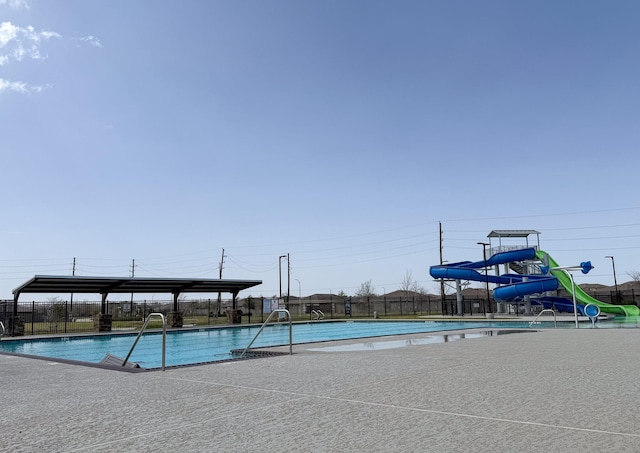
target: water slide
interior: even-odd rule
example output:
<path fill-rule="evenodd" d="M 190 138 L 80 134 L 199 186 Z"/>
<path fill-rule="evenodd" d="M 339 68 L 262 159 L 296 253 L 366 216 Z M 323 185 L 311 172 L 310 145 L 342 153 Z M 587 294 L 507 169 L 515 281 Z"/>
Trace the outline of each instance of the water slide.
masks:
<path fill-rule="evenodd" d="M 581 288 L 575 284 L 575 293 L 576 303 L 585 305 L 588 304 L 593 304 L 599 307 L 601 311 L 606 313 L 621 314 L 628 316 L 640 316 L 640 308 L 634 305 L 616 305 L 605 303 L 594 298 L 588 294 Z M 573 297 L 573 287 L 571 277 L 565 272 L 561 270 L 551 270 L 551 274 L 555 277 L 566 291 Z M 557 262 L 546 252 L 539 250 L 535 256 L 543 262 L 548 258 L 548 263 L 551 268 L 555 267 L 559 267 Z"/>
<path fill-rule="evenodd" d="M 557 290 L 559 284 L 573 297 L 573 287 L 570 276 L 561 270 L 552 270 L 550 275 L 524 275 L 518 274 L 486 275 L 475 269 L 517 261 L 522 261 L 536 259 L 546 263 L 551 267 L 559 267 L 557 262 L 547 253 L 543 251 L 537 251 L 533 248 L 526 248 L 517 250 L 498 253 L 485 260 L 476 262 L 466 261 L 442 265 L 438 265 L 430 267 L 430 274 L 433 278 L 442 279 L 455 279 L 494 283 L 502 286 L 496 287 L 493 292 L 494 297 L 498 300 L 510 301 L 528 295 Z M 576 304 L 580 305 L 579 309 L 588 304 L 593 304 L 599 307 L 601 311 L 605 313 L 622 314 L 626 316 L 640 316 L 640 309 L 634 305 L 614 305 L 605 303 L 592 297 L 577 285 L 575 285 Z"/>
<path fill-rule="evenodd" d="M 505 285 L 494 289 L 494 298 L 502 300 L 513 300 L 521 296 L 555 290 L 559 284 L 554 276 L 536 275 L 504 274 L 499 276 L 480 273 L 475 269 L 518 261 L 531 260 L 536 258 L 536 252 L 533 247 L 494 254 L 486 260 L 476 262 L 466 261 L 443 265 L 431 266 L 430 275 L 434 278 L 467 280 Z"/>

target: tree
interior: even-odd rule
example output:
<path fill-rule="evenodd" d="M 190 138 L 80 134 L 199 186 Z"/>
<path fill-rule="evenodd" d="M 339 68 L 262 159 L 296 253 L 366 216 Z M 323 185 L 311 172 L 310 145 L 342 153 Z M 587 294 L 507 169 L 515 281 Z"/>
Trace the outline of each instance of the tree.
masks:
<path fill-rule="evenodd" d="M 364 297 L 371 296 L 375 296 L 375 288 L 372 284 L 370 280 L 367 281 L 362 283 L 361 284 L 359 288 L 356 292 L 356 296 Z"/>
<path fill-rule="evenodd" d="M 419 285 L 417 281 L 413 277 L 411 270 L 406 270 L 405 275 L 401 283 L 400 288 L 408 296 L 407 292 L 412 292 L 422 294 L 426 292 L 424 288 Z"/>
<path fill-rule="evenodd" d="M 49 324 L 50 331 L 57 332 L 58 327 L 58 323 L 62 322 L 66 319 L 67 308 L 65 303 L 60 298 L 56 297 L 52 297 L 47 300 L 51 304 L 47 311 L 47 317 Z"/>
<path fill-rule="evenodd" d="M 630 271 L 626 273 L 635 281 L 640 281 L 640 272 L 638 271 Z"/>

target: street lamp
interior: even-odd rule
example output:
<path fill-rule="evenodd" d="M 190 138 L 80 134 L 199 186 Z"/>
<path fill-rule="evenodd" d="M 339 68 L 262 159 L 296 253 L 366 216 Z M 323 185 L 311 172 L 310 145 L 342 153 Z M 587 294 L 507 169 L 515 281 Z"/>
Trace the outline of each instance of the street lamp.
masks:
<path fill-rule="evenodd" d="M 484 266 L 485 270 L 486 293 L 488 307 L 489 309 L 489 313 L 491 313 L 491 309 L 490 296 L 489 288 L 488 271 L 487 266 L 486 247 L 490 245 L 489 243 L 479 242 L 478 241 L 477 245 L 482 245 L 483 249 Z M 487 315 L 486 314 L 484 304 L 483 306 L 483 314 Z"/>
<path fill-rule="evenodd" d="M 565 272 L 570 277 L 572 285 L 572 295 L 574 312 L 575 326 L 577 328 L 579 327 L 578 322 L 578 315 L 577 308 L 575 287 L 575 283 L 573 275 L 570 271 L 575 271 L 579 270 L 586 275 L 593 267 L 590 261 L 582 262 L 579 266 L 574 266 L 554 267 L 549 270 L 560 270 Z"/>
<path fill-rule="evenodd" d="M 613 271 L 614 281 L 616 296 L 616 303 L 619 303 L 619 294 L 617 282 L 615 265 L 614 256 L 605 256 L 605 258 L 610 258 L 612 263 Z"/>
<path fill-rule="evenodd" d="M 286 309 L 288 310 L 290 309 L 289 305 L 290 299 L 290 286 L 291 266 L 289 254 L 288 252 L 286 256 L 287 260 L 287 292 L 286 305 Z"/>
<path fill-rule="evenodd" d="M 279 256 L 279 298 L 282 299 L 282 290 L 281 271 L 281 261 L 282 259 L 287 257 L 287 255 L 283 255 Z"/>
<path fill-rule="evenodd" d="M 301 285 L 300 280 L 296 278 L 295 280 L 298 282 L 299 291 L 299 295 L 298 306 L 300 310 L 301 304 Z"/>

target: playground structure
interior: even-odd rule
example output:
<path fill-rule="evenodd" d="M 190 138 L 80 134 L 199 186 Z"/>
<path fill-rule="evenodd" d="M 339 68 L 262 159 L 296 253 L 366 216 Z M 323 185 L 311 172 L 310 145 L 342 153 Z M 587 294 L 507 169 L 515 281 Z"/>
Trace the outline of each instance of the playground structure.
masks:
<path fill-rule="evenodd" d="M 588 294 L 575 283 L 569 271 L 579 270 L 586 274 L 592 268 L 591 263 L 587 261 L 575 266 L 561 266 L 546 252 L 539 248 L 539 232 L 532 230 L 494 230 L 487 236 L 491 239 L 498 238 L 498 245 L 485 250 L 484 260 L 475 262 L 467 261 L 437 265 L 430 268 L 430 274 L 433 278 L 445 281 L 455 281 L 456 287 L 458 314 L 463 315 L 462 281 L 473 281 L 496 285 L 493 291 L 498 313 L 507 313 L 507 304 L 524 304 L 524 313 L 529 315 L 533 313 L 532 306 L 536 305 L 542 309 L 552 309 L 560 312 L 579 313 L 585 317 L 585 306 L 596 305 L 601 312 L 627 316 L 640 316 L 640 308 L 634 305 L 614 305 L 597 300 Z M 503 246 L 502 238 L 525 238 L 525 245 L 515 246 Z M 553 294 L 561 287 L 571 296 L 571 300 Z M 528 236 L 532 234 L 538 235 L 537 247 L 529 245 Z M 489 269 L 494 269 L 491 275 Z"/>

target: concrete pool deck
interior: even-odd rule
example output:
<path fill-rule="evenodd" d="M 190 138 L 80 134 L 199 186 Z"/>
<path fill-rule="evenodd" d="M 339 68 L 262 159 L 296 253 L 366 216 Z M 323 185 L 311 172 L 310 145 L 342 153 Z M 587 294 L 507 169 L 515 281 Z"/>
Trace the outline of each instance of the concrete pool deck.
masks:
<path fill-rule="evenodd" d="M 293 346 L 295 354 L 149 372 L 129 373 L 0 354 L 0 450 L 10 452 L 131 452 L 242 452 L 265 451 L 290 452 L 462 452 L 471 451 L 516 452 L 635 452 L 640 451 L 640 329 L 548 329 L 532 332 L 478 337 L 444 343 L 355 351 L 310 351 L 319 344 Z M 442 335 L 431 333 L 396 337 L 392 340 Z M 361 343 L 365 340 L 351 340 L 334 344 Z M 389 337 L 366 341 L 390 341 Z"/>

